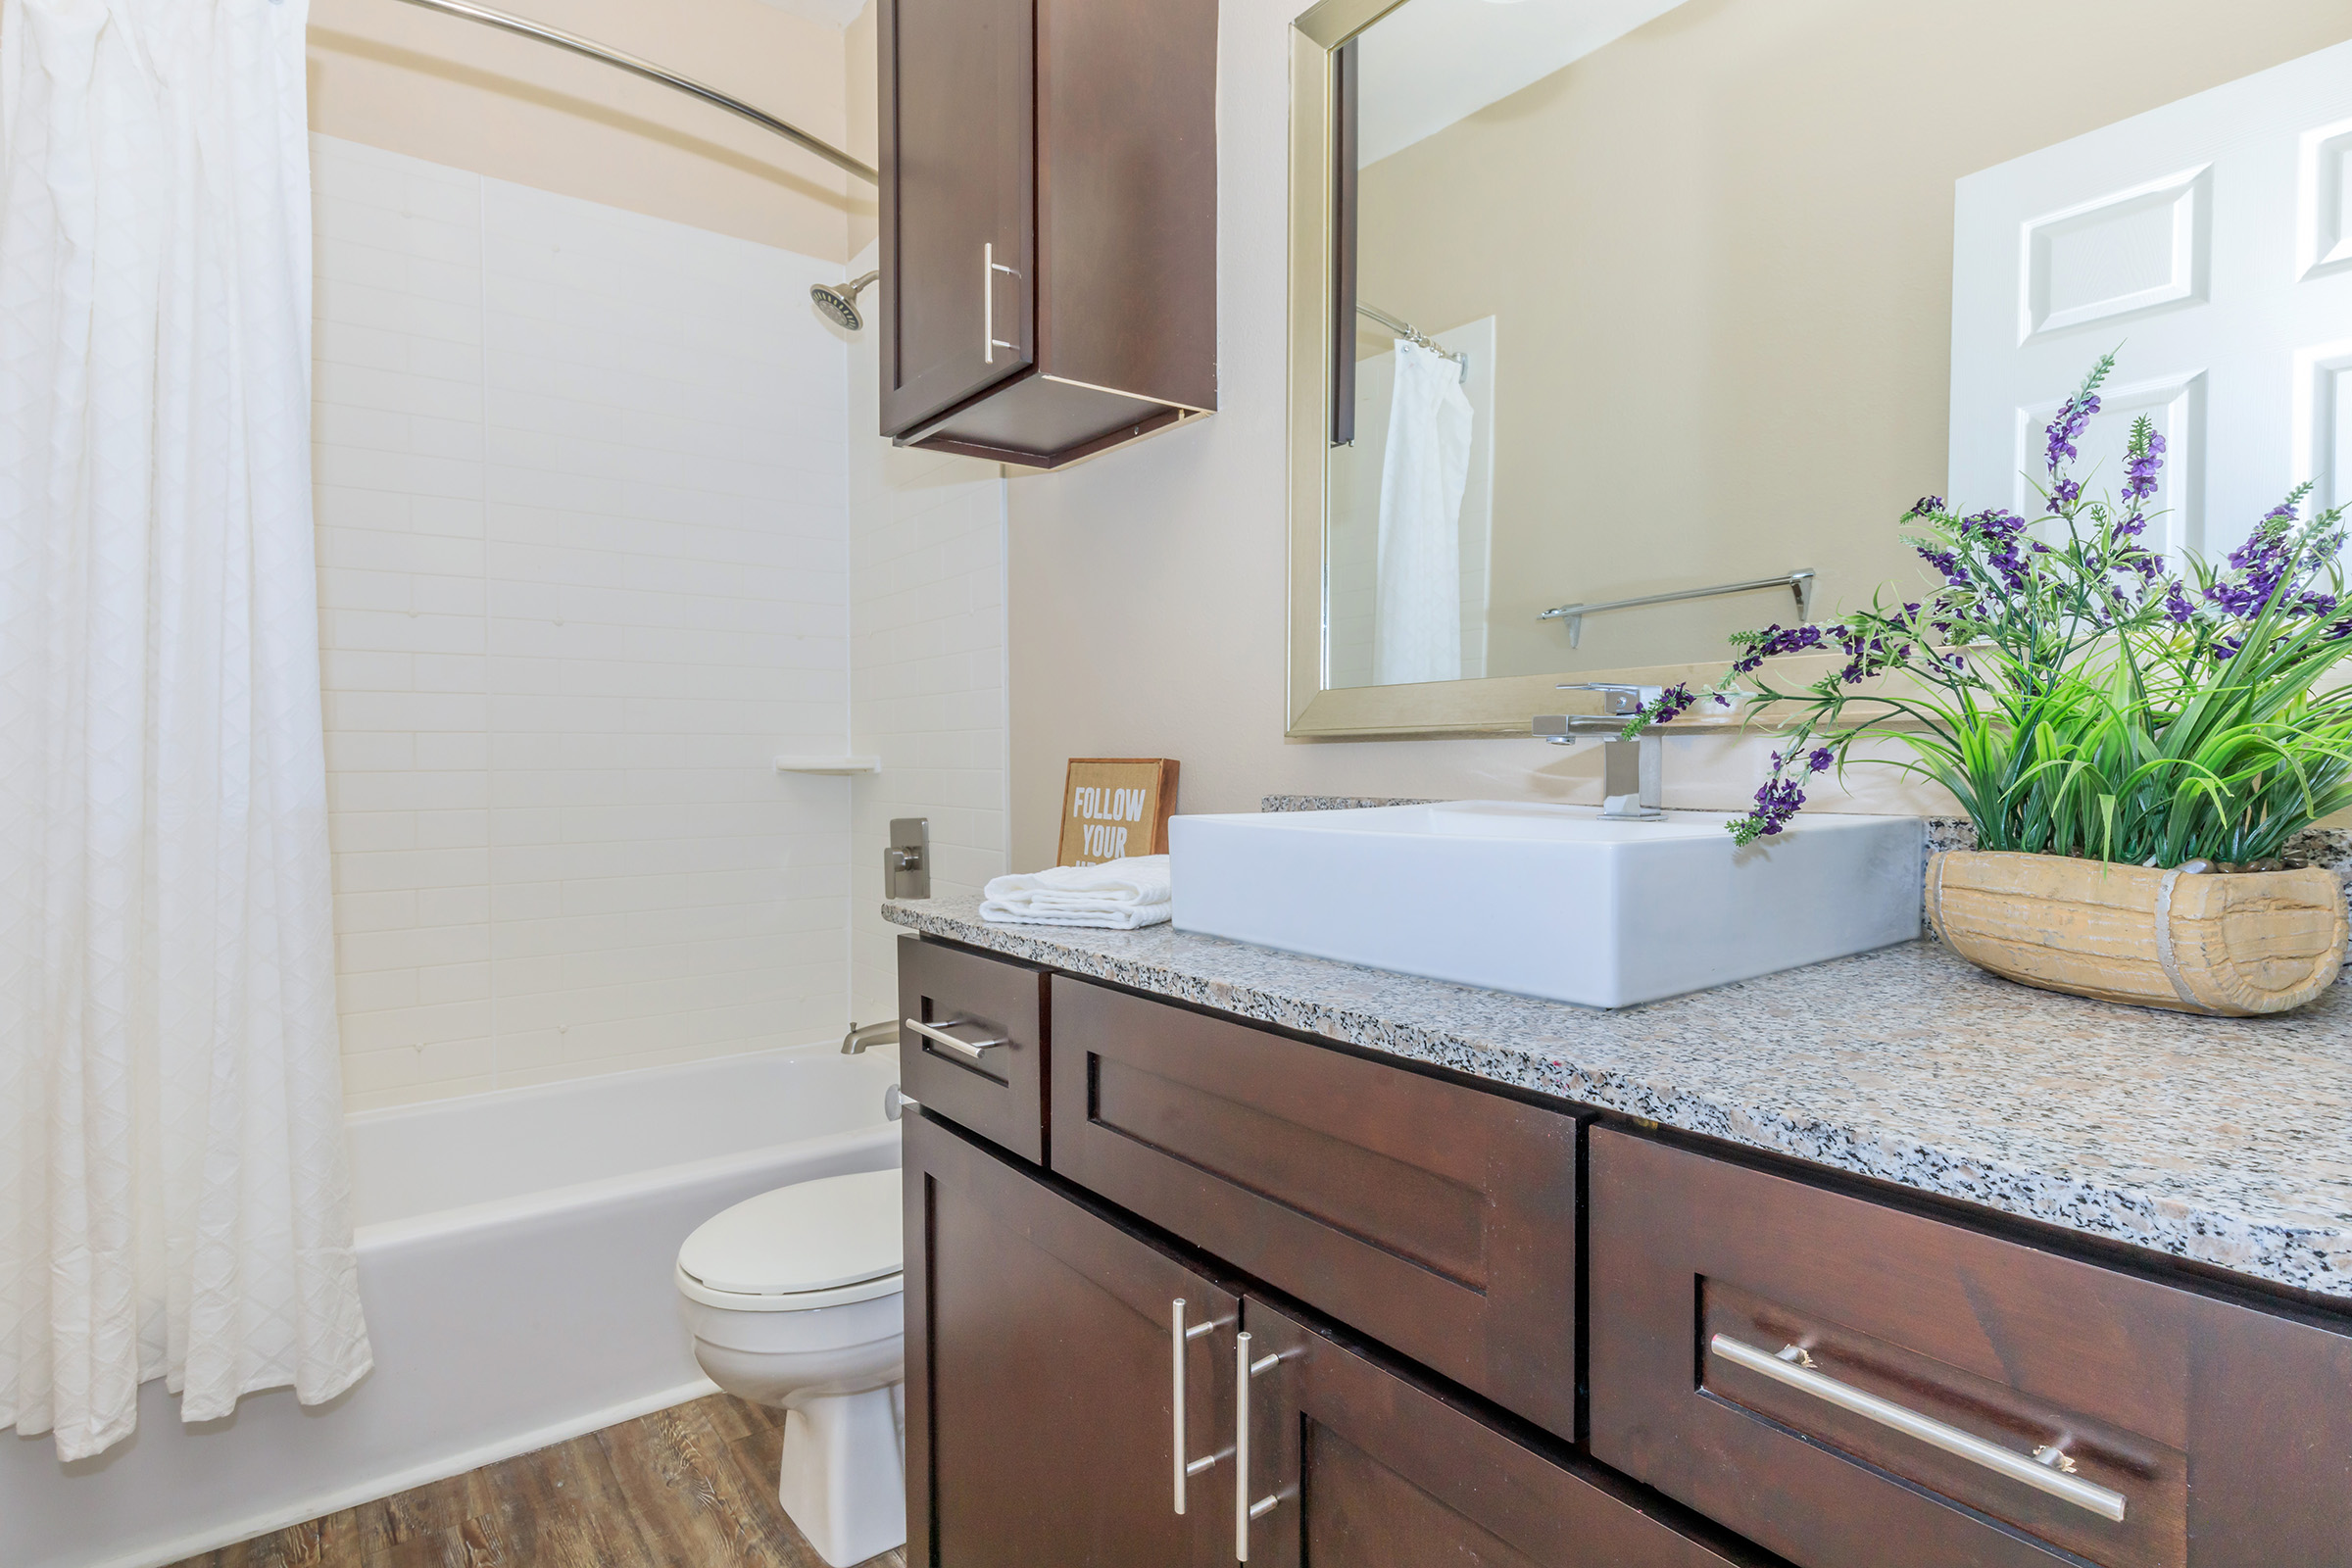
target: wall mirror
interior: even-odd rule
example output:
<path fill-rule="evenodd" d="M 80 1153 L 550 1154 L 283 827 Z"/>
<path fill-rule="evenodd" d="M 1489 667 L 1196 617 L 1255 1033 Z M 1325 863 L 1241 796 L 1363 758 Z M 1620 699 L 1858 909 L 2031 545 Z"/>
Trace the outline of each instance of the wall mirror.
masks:
<path fill-rule="evenodd" d="M 1919 495 L 2028 509 L 2040 424 L 2102 352 L 2123 352 L 2085 454 L 2110 488 L 2130 420 L 2147 413 L 2168 438 L 2166 548 L 2225 554 L 2294 481 L 2316 479 L 2323 505 L 2352 494 L 2352 18 L 2341 0 L 1323 0 L 1294 31 L 1292 164 L 1292 734 L 1521 732 L 1562 680 L 1675 679 L 1720 672 L 1730 631 L 1867 603 L 1880 583 L 1925 582 L 1895 521 Z"/>

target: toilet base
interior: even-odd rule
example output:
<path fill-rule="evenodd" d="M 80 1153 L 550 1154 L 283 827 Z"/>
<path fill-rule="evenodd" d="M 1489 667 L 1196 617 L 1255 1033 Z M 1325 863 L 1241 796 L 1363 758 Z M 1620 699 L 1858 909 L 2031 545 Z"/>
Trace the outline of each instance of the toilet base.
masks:
<path fill-rule="evenodd" d="M 795 1398 L 787 1405 L 778 1493 L 783 1509 L 831 1568 L 848 1568 L 906 1544 L 905 1386 L 902 1382 L 858 1393 Z"/>

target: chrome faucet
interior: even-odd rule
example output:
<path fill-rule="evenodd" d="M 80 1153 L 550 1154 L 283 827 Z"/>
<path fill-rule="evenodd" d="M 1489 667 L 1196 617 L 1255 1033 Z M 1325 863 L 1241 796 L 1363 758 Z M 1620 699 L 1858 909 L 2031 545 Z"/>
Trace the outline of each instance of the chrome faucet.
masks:
<path fill-rule="evenodd" d="M 1603 819 L 1647 820 L 1662 818 L 1663 737 L 1657 725 L 1644 726 L 1631 742 L 1621 738 L 1628 720 L 1662 696 L 1663 688 L 1603 683 L 1561 684 L 1559 690 L 1587 690 L 1601 694 L 1604 713 L 1538 715 L 1532 720 L 1532 734 L 1557 745 L 1570 745 L 1581 739 L 1602 738 L 1604 804 L 1599 814 Z"/>

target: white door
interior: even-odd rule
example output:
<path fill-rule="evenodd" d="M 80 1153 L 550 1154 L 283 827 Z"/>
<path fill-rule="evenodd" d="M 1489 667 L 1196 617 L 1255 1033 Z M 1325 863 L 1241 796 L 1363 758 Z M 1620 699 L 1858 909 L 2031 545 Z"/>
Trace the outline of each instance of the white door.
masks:
<path fill-rule="evenodd" d="M 2352 44 L 2345 43 L 1963 178 L 1957 184 L 1949 500 L 1966 511 L 2008 505 L 2033 517 L 2040 504 L 2032 482 L 2044 480 L 2043 426 L 2102 352 L 2122 348 L 2099 416 L 2080 446 L 2091 494 L 2112 494 L 2121 484 L 2121 454 L 2132 419 L 2150 414 L 2170 450 L 2151 546 L 2219 558 L 2300 479 L 2317 479 L 2320 506 L 2352 501 Z"/>

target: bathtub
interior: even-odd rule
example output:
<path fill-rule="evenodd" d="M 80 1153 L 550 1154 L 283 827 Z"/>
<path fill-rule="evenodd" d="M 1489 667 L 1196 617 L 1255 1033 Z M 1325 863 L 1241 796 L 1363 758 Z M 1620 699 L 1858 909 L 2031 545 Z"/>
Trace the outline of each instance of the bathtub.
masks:
<path fill-rule="evenodd" d="M 143 1388 L 137 1436 L 97 1459 L 60 1466 L 50 1441 L 0 1433 L 0 1564 L 7 1568 L 149 1568 L 454 1474 L 713 1392 L 694 1364 L 678 1320 L 671 1270 L 678 1245 L 701 1220 L 748 1197 L 796 1180 L 895 1166 L 900 1142 L 881 1105 L 897 1066 L 888 1047 L 856 1057 L 815 1046 L 352 1115 L 349 1122 L 361 1289 L 376 1361 L 371 1375 L 330 1405 L 306 1410 L 283 1389 L 246 1397 L 232 1417 L 187 1430 L 159 1379 Z"/>

